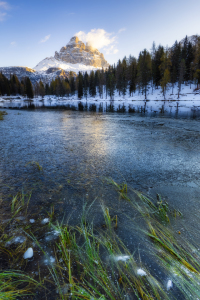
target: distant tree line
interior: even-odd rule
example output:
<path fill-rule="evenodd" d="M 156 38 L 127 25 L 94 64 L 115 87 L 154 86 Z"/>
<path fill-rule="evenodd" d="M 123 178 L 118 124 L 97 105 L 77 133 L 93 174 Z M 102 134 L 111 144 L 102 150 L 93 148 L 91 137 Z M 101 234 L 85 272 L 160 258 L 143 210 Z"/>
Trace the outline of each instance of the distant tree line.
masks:
<path fill-rule="evenodd" d="M 58 77 L 49 84 L 45 84 L 41 81 L 32 86 L 29 79 L 25 77 L 20 83 L 16 75 L 12 75 L 9 81 L 0 73 L 0 94 L 14 95 L 17 94 L 26 95 L 31 99 L 33 91 L 35 96 L 54 95 L 61 96 L 74 96 L 76 93 L 79 99 L 83 98 L 99 96 L 101 98 L 106 98 L 113 99 L 116 90 L 120 96 L 124 97 L 128 93 L 131 97 L 138 89 L 138 92 L 144 94 L 146 99 L 149 88 L 153 90 L 162 87 L 163 95 L 165 98 L 166 88 L 171 83 L 172 93 L 175 83 L 178 83 L 178 94 L 181 90 L 181 85 L 185 82 L 191 83 L 195 81 L 198 89 L 200 84 L 200 37 L 196 36 L 196 39 L 192 44 L 186 36 L 182 44 L 176 41 L 171 48 L 165 48 L 160 45 L 157 48 L 154 42 L 150 52 L 145 49 L 139 53 L 138 59 L 130 55 L 129 58 L 125 57 L 112 66 L 105 70 L 100 70 L 92 71 L 88 74 L 87 72 L 83 73 L 79 72 L 76 78 L 71 72 L 68 78 L 62 79 Z"/>
<path fill-rule="evenodd" d="M 18 78 L 15 74 L 11 75 L 10 74 L 10 79 L 7 79 L 1 72 L 0 74 L 0 95 L 5 95 L 9 96 L 11 95 L 15 96 L 16 95 L 20 95 L 25 96 L 25 95 L 29 98 L 33 98 L 34 96 L 33 86 L 29 78 L 30 77 L 24 77 L 20 82 Z"/>

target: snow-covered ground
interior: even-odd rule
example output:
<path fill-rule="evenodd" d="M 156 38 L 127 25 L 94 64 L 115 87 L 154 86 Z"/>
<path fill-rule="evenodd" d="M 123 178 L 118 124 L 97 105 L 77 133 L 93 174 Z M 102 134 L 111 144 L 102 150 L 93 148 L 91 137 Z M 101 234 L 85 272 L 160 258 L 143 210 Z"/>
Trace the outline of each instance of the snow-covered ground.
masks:
<path fill-rule="evenodd" d="M 0 108 L 12 107 L 19 108 L 34 105 L 37 107 L 66 107 L 74 109 L 80 109 L 80 100 L 85 110 L 94 110 L 104 112 L 118 111 L 123 112 L 131 112 L 148 113 L 156 115 L 161 114 L 160 113 L 173 116 L 178 113 L 187 116 L 196 115 L 200 116 L 200 90 L 196 91 L 195 90 L 196 85 L 192 84 L 190 89 L 190 85 L 182 85 L 181 91 L 178 100 L 178 89 L 177 85 L 174 87 L 172 95 L 172 88 L 168 87 L 164 100 L 161 88 L 155 90 L 150 87 L 147 96 L 147 100 L 145 100 L 145 96 L 138 92 L 138 91 L 131 96 L 127 93 L 125 96 L 119 95 L 117 91 L 116 91 L 112 101 L 108 95 L 106 100 L 105 90 L 102 98 L 100 98 L 98 94 L 94 97 L 88 97 L 86 102 L 86 98 L 78 99 L 78 95 L 59 97 L 53 95 L 51 96 L 45 96 L 44 99 L 37 97 L 31 100 L 21 97 L 12 96 L 8 97 L 4 96 L 0 98 Z"/>

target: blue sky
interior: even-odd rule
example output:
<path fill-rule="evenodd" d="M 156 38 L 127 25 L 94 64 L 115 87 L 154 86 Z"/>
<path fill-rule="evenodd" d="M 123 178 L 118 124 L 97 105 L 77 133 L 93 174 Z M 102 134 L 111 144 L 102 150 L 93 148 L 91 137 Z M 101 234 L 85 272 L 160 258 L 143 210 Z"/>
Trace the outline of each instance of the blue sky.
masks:
<path fill-rule="evenodd" d="M 98 46 L 108 62 L 112 64 L 125 56 L 133 55 L 138 57 L 139 52 L 145 48 L 150 49 L 154 40 L 156 45 L 171 46 L 176 40 L 180 40 L 187 35 L 200 34 L 200 0 L 170 0 L 166 1 L 150 0 L 106 0 L 98 1 L 84 0 L 69 0 L 0 0 L 0 67 L 7 66 L 27 66 L 32 68 L 43 59 L 50 56 L 53 56 L 55 51 L 59 51 L 62 46 L 66 45 L 72 36 L 81 31 L 80 35 L 86 40 L 91 38 L 91 42 Z"/>

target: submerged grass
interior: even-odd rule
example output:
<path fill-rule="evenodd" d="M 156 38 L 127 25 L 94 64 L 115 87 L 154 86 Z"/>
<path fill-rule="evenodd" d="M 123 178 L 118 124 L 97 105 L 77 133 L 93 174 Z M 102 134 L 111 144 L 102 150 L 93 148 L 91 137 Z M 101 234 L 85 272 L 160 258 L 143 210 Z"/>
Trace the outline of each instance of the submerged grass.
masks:
<path fill-rule="evenodd" d="M 136 222 L 131 216 L 126 216 L 128 222 L 149 244 L 149 253 L 154 260 L 158 268 L 162 270 L 163 276 L 159 277 L 136 254 L 131 252 L 120 237 L 119 232 L 121 225 L 117 210 L 113 210 L 101 202 L 101 210 L 104 220 L 102 226 L 96 226 L 88 219 L 93 203 L 88 207 L 84 204 L 81 222 L 76 227 L 68 224 L 51 224 L 46 226 L 46 230 L 53 229 L 58 235 L 57 239 L 49 244 L 54 252 L 55 261 L 51 261 L 41 241 L 38 228 L 32 231 L 29 225 L 24 226 L 23 230 L 27 238 L 25 242 L 13 248 L 5 245 L 13 238 L 7 235 L 6 228 L 22 211 L 26 216 L 31 195 L 18 194 L 11 200 L 11 220 L 5 225 L 1 224 L 0 252 L 9 260 L 8 268 L 16 266 L 16 262 L 20 263 L 20 256 L 31 242 L 35 245 L 34 256 L 40 251 L 49 261 L 47 268 L 49 273 L 47 282 L 39 278 L 40 287 L 48 285 L 49 293 L 47 299 L 54 299 L 103 299 L 107 300 L 136 299 L 150 300 L 157 299 L 198 299 L 200 295 L 200 256 L 196 247 L 180 237 L 177 238 L 170 225 L 171 219 L 181 217 L 181 213 L 170 208 L 167 202 L 157 195 L 157 199 L 153 199 L 143 193 L 130 189 L 126 183 L 118 184 L 111 179 L 107 181 L 118 191 L 120 201 L 128 203 L 130 211 L 137 212 Z M 22 274 L 15 270 L 10 278 L 6 277 L 7 271 L 1 269 L 0 278 L 0 292 L 5 293 L 4 297 L 0 295 L 0 299 L 15 299 L 20 292 L 22 297 L 29 289 L 32 277 L 24 277 L 24 285 L 19 289 L 22 275 L 16 278 L 15 274 Z M 39 287 L 33 279 L 32 290 L 33 294 Z M 54 208 L 51 209 L 48 215 L 52 221 L 54 217 Z M 136 224 L 140 217 L 141 229 Z M 21 268 L 25 264 L 21 262 Z"/>
<path fill-rule="evenodd" d="M 30 161 L 32 162 L 28 162 L 25 166 L 31 165 L 36 167 L 39 171 L 42 171 L 42 167 L 39 163 L 35 161 Z"/>
<path fill-rule="evenodd" d="M 0 120 L 3 120 L 4 119 L 4 115 L 7 115 L 7 112 L 5 111 L 0 111 Z"/>
<path fill-rule="evenodd" d="M 0 299 L 5 300 L 10 300 L 19 299 L 19 297 L 27 296 L 31 294 L 31 290 L 33 290 L 33 285 L 35 289 L 38 284 L 35 280 L 19 271 L 10 271 L 12 270 L 8 271 L 0 272 Z"/>

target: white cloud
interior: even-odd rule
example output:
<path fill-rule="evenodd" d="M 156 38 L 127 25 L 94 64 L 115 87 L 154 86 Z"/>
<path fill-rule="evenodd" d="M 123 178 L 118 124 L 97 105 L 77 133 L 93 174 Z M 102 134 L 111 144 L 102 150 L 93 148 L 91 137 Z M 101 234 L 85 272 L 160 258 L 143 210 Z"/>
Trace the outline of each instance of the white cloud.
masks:
<path fill-rule="evenodd" d="M 8 13 L 1 13 L 0 11 L 0 22 L 4 21 L 7 14 Z"/>
<path fill-rule="evenodd" d="M 6 2 L 0 1 L 0 22 L 4 21 L 7 15 L 7 12 L 4 12 L 10 9 L 10 7 L 8 3 Z"/>
<path fill-rule="evenodd" d="M 49 39 L 51 35 L 48 35 L 46 36 L 42 39 L 41 39 L 39 43 L 45 43 L 48 39 L 49 41 Z"/>
<path fill-rule="evenodd" d="M 106 51 L 107 54 L 114 54 L 118 52 L 118 51 L 116 48 L 116 41 L 117 37 L 112 35 L 114 34 L 106 32 L 104 29 L 92 29 L 90 32 L 86 33 L 82 31 L 79 31 L 79 32 L 75 34 L 81 41 L 87 43 L 94 48 L 97 48 L 98 50 L 102 49 Z"/>
<path fill-rule="evenodd" d="M 9 10 L 10 7 L 8 3 L 6 2 L 0 1 L 0 8 L 5 10 Z"/>
<path fill-rule="evenodd" d="M 12 46 L 16 46 L 16 42 L 14 41 L 9 44 Z"/>
<path fill-rule="evenodd" d="M 106 54 L 110 55 L 108 54 L 114 54 L 118 53 L 119 50 L 114 46 L 116 45 L 113 45 L 105 49 L 106 50 Z"/>
<path fill-rule="evenodd" d="M 119 29 L 118 33 L 120 33 L 127 30 L 126 29 L 124 26 L 123 28 Z"/>

